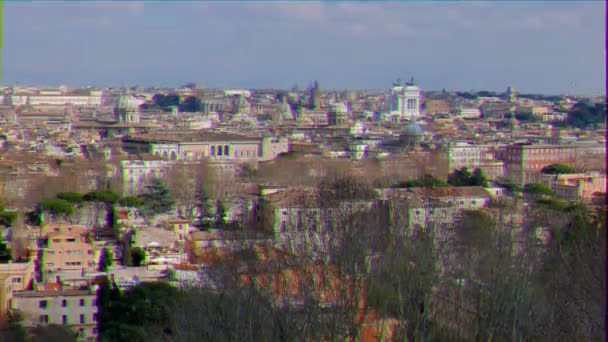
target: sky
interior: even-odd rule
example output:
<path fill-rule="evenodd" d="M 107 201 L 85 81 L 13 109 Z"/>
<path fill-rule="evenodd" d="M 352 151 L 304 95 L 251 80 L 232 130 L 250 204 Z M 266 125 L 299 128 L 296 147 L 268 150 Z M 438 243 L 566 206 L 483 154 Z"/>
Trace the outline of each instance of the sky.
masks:
<path fill-rule="evenodd" d="M 507 86 L 514 86 L 523 93 L 570 94 L 596 95 L 605 93 L 605 29 L 605 1 L 442 2 L 254 2 L 248 1 L 222 2 L 145 2 L 123 1 L 101 2 L 20 2 L 3 0 L 2 78 L 0 84 L 92 86 L 124 86 L 129 85 L 178 86 L 193 82 L 209 87 L 252 88 L 304 88 L 317 79 L 323 89 L 388 89 L 397 78 L 408 79 L 413 76 L 421 88 L 431 90 L 485 90 L 504 91 Z"/>

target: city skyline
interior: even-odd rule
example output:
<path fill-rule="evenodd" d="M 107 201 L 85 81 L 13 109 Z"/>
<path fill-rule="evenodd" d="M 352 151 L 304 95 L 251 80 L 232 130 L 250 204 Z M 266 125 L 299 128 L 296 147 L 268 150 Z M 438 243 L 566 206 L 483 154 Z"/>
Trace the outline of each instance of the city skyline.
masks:
<path fill-rule="evenodd" d="M 324 89 L 388 89 L 393 79 L 414 76 L 425 90 L 484 90 L 503 91 L 510 84 L 525 93 L 596 95 L 605 93 L 604 2 L 472 3 L 344 3 L 308 2 L 223 3 L 211 2 L 165 3 L 126 2 L 58 3 L 28 3 L 4 2 L 4 10 L 2 85 L 31 84 L 86 86 L 156 85 L 166 87 L 195 82 L 214 88 L 291 88 L 295 83 L 302 89 L 316 78 Z"/>

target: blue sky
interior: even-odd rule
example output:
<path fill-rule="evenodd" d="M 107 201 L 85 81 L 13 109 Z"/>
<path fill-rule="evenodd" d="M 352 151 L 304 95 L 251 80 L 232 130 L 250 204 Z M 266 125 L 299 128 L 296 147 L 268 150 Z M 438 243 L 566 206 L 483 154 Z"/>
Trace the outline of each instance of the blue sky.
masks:
<path fill-rule="evenodd" d="M 414 76 L 423 89 L 474 90 L 503 90 L 510 84 L 524 92 L 598 94 L 605 92 L 605 5 L 604 1 L 576 2 L 382 2 L 184 2 L 180 3 L 116 1 L 110 2 L 45 2 L 30 3 L 4 0 L 3 5 L 3 60 L 1 84 L 90 85 L 148 85 L 171 86 L 197 81 L 209 87 L 291 87 L 296 84 L 303 88 L 316 78 L 324 89 L 367 88 L 388 88 L 397 77 L 407 78 Z"/>

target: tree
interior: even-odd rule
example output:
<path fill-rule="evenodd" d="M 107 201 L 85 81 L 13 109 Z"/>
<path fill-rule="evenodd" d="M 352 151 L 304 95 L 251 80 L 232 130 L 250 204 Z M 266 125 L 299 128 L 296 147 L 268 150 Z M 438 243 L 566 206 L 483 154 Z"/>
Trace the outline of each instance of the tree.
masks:
<path fill-rule="evenodd" d="M 49 198 L 44 200 L 40 203 L 39 207 L 41 211 L 47 211 L 54 215 L 62 215 L 67 216 L 73 214 L 75 210 L 74 206 L 72 203 L 65 200 L 54 198 Z"/>
<path fill-rule="evenodd" d="M 127 207 L 136 208 L 142 205 L 143 201 L 139 197 L 135 196 L 129 196 L 122 198 L 119 200 L 119 204 L 124 207 Z"/>
<path fill-rule="evenodd" d="M 132 265 L 136 267 L 138 267 L 142 265 L 142 264 L 145 260 L 145 251 L 140 247 L 136 247 L 131 249 L 132 261 Z"/>
<path fill-rule="evenodd" d="M 427 174 L 422 177 L 417 179 L 408 181 L 400 182 L 391 186 L 391 188 L 409 188 L 420 187 L 433 188 L 446 187 L 449 185 L 444 181 L 436 178 L 429 174 Z"/>
<path fill-rule="evenodd" d="M 180 111 L 185 112 L 196 112 L 201 110 L 200 105 L 199 99 L 193 96 L 187 96 L 180 105 Z"/>
<path fill-rule="evenodd" d="M 153 216 L 163 213 L 167 213 L 171 212 L 176 202 L 171 197 L 169 191 L 162 180 L 155 178 L 149 186 L 147 186 L 147 191 L 140 196 L 143 202 L 141 210 L 144 215 Z"/>
<path fill-rule="evenodd" d="M 226 217 L 225 219 L 226 213 L 226 209 L 224 205 L 221 200 L 217 199 L 215 203 L 215 226 L 218 227 L 224 227 L 226 223 Z"/>
<path fill-rule="evenodd" d="M 545 167 L 541 170 L 541 173 L 546 174 L 570 174 L 575 173 L 577 172 L 575 168 L 569 165 L 563 164 L 552 164 Z"/>
<path fill-rule="evenodd" d="M 11 251 L 8 247 L 7 243 L 3 241 L 3 240 L 0 236 L 0 263 L 7 263 L 11 261 L 12 259 L 12 255 Z"/>
<path fill-rule="evenodd" d="M 589 128 L 598 124 L 605 122 L 605 104 L 603 103 L 592 104 L 588 102 L 580 102 L 573 106 L 569 112 L 566 119 L 566 123 L 571 126 L 584 129 Z"/>
<path fill-rule="evenodd" d="M 529 183 L 524 186 L 524 187 L 523 191 L 527 194 L 528 194 L 534 197 L 538 197 L 551 196 L 555 195 L 555 192 L 549 187 L 543 184 L 539 183 Z"/>
<path fill-rule="evenodd" d="M 76 192 L 62 192 L 55 196 L 59 199 L 65 200 L 72 203 L 77 204 L 81 204 L 84 200 L 84 195 L 80 193 Z"/>
<path fill-rule="evenodd" d="M 0 225 L 4 226 L 5 227 L 12 227 L 15 221 L 16 221 L 19 216 L 19 212 L 17 211 L 2 211 L 0 214 Z"/>
<path fill-rule="evenodd" d="M 105 272 L 113 265 L 114 261 L 114 257 L 112 252 L 107 248 L 105 248 L 102 254 L 102 258 L 100 263 L 100 267 L 102 272 Z"/>
<path fill-rule="evenodd" d="M 478 168 L 477 167 L 474 171 L 472 176 L 470 180 L 470 185 L 475 186 L 479 186 L 486 187 L 488 183 L 488 181 L 482 169 Z"/>
<path fill-rule="evenodd" d="M 469 169 L 465 167 L 458 170 L 454 170 L 448 177 L 448 183 L 454 186 L 487 186 L 487 179 L 482 169 L 477 168 L 471 173 Z"/>
<path fill-rule="evenodd" d="M 85 194 L 83 197 L 84 200 L 90 202 L 101 202 L 109 204 L 113 204 L 119 202 L 120 196 L 110 190 L 95 190 Z"/>
<path fill-rule="evenodd" d="M 465 167 L 462 168 L 458 170 L 454 170 L 448 177 L 448 182 L 450 185 L 457 186 L 469 186 L 472 175 L 469 169 Z"/>

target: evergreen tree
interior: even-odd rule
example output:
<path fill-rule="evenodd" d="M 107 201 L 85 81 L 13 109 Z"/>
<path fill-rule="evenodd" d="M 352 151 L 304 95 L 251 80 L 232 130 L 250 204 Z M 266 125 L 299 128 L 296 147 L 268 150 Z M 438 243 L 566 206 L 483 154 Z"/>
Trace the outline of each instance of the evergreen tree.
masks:
<path fill-rule="evenodd" d="M 102 272 L 108 271 L 106 270 L 113 265 L 113 255 L 111 251 L 107 248 L 105 248 L 102 255 L 102 258 L 100 267 Z"/>
<path fill-rule="evenodd" d="M 147 188 L 147 192 L 141 196 L 143 202 L 142 209 L 142 214 L 149 216 L 154 216 L 163 213 L 170 213 L 176 202 L 171 198 L 169 189 L 166 186 L 159 178 L 155 178 Z"/>

